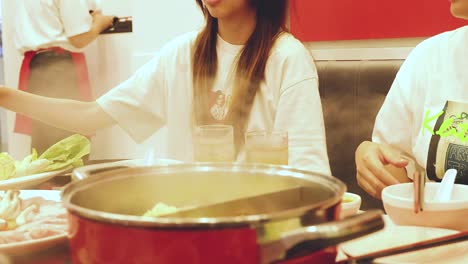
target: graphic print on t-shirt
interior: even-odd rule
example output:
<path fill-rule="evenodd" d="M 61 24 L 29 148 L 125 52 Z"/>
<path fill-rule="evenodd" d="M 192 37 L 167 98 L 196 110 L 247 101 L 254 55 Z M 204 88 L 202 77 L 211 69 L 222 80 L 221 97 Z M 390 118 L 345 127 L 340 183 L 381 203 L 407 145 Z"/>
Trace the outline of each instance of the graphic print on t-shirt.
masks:
<path fill-rule="evenodd" d="M 220 122 L 224 121 L 229 110 L 230 105 L 231 101 L 231 96 L 229 95 L 224 94 L 221 90 L 217 90 L 216 92 L 211 92 L 210 95 L 210 112 L 212 119 L 216 122 Z"/>
<path fill-rule="evenodd" d="M 431 180 L 440 181 L 445 173 L 448 169 L 457 169 L 457 174 L 456 183 L 468 184 L 468 103 L 448 101 L 445 106 L 442 113 L 438 118 L 434 130 L 434 134 L 431 139 L 428 156 L 427 165 L 427 170 L 428 176 Z"/>

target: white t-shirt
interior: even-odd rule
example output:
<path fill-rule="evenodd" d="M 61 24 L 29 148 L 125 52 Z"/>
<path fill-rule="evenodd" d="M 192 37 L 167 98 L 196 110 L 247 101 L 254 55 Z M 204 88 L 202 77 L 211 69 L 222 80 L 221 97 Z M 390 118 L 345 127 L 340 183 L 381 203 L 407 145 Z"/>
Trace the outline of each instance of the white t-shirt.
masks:
<path fill-rule="evenodd" d="M 413 50 L 402 66 L 377 117 L 373 135 L 373 141 L 393 145 L 413 156 L 416 162 L 427 170 L 428 176 L 431 180 L 440 180 L 447 169 L 454 168 L 458 170 L 457 182 L 468 184 L 468 26 L 440 34 L 424 41 Z M 408 169 L 408 176 L 412 175 L 412 169 Z M 442 136 L 438 135 L 436 131 L 440 131 Z"/>
<path fill-rule="evenodd" d="M 140 142 L 147 138 L 165 125 L 168 129 L 168 157 L 188 162 L 193 160 L 193 151 L 192 134 L 193 128 L 192 89 L 192 76 L 191 53 L 197 32 L 192 32 L 177 38 L 164 46 L 153 59 L 136 72 L 131 78 L 110 91 L 97 100 L 100 106 L 111 116 L 136 140 Z M 289 139 L 289 165 L 311 170 L 330 175 L 330 171 L 327 153 L 323 117 L 318 87 L 317 71 L 311 56 L 302 44 L 291 35 L 285 33 L 276 42 L 267 63 L 265 76 L 254 102 L 247 130 L 287 130 Z M 228 103 L 232 87 L 231 74 L 235 60 L 242 47 L 230 44 L 218 37 L 217 45 L 218 65 L 218 73 L 213 89 L 214 98 L 211 112 L 214 119 L 224 116 L 223 106 Z M 242 160 L 244 156 L 242 149 L 237 160 Z"/>
<path fill-rule="evenodd" d="M 92 18 L 89 13 L 91 1 L 83 0 L 15 0 L 16 6 L 15 41 L 17 50 L 23 53 L 27 51 L 36 50 L 53 47 L 60 47 L 70 51 L 81 51 L 69 43 L 68 37 L 77 35 L 88 32 L 91 28 L 92 22 Z"/>

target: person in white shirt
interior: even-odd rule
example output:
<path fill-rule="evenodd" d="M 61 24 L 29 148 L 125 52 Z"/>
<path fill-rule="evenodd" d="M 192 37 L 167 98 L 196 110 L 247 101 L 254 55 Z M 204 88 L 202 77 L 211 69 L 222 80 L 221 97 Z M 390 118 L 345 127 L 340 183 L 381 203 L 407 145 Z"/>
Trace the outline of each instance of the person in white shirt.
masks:
<path fill-rule="evenodd" d="M 372 142 L 363 142 L 356 150 L 357 179 L 360 186 L 367 192 L 375 197 L 380 198 L 382 189 L 389 185 L 410 181 L 416 168 L 426 169 L 427 179 L 434 181 L 440 181 L 448 169 L 458 169 L 456 183 L 468 184 L 468 25 L 455 30 L 443 33 L 428 39 L 419 44 L 406 59 L 398 73 L 381 109 L 377 116 L 373 133 Z M 468 0 L 451 1 L 451 11 L 455 17 L 468 19 Z"/>
<path fill-rule="evenodd" d="M 84 0 L 16 0 L 15 42 L 17 50 L 23 55 L 23 63 L 20 71 L 19 88 L 21 90 L 40 95 L 51 97 L 87 100 L 91 100 L 91 92 L 87 73 L 87 69 L 84 54 L 80 51 L 95 39 L 99 33 L 112 25 L 113 17 L 102 15 L 100 11 L 95 11 L 90 14 L 90 10 L 95 9 L 95 3 Z M 37 122 L 18 114 L 15 124 L 15 132 L 24 134 L 31 135 L 32 147 L 37 149 L 40 153 L 56 142 L 68 136 L 70 132 Z"/>
<path fill-rule="evenodd" d="M 85 102 L 51 99 L 27 94 L 4 88 L 0 89 L 0 106 L 22 113 L 49 124 L 84 134 L 92 134 L 98 129 L 117 124 L 124 129 L 137 141 L 141 142 L 166 125 L 168 129 L 168 158 L 191 162 L 193 158 L 192 132 L 195 125 L 214 124 L 233 124 L 238 151 L 237 160 L 244 160 L 243 141 L 245 132 L 252 130 L 286 130 L 289 134 L 289 165 L 330 175 L 325 136 L 323 117 L 318 87 L 317 71 L 311 56 L 302 43 L 284 30 L 286 11 L 286 0 L 196 0 L 206 18 L 206 25 L 201 31 L 187 33 L 168 43 L 153 58 L 130 78 L 101 97 L 95 102 Z M 217 102 L 224 109 L 211 111 Z"/>

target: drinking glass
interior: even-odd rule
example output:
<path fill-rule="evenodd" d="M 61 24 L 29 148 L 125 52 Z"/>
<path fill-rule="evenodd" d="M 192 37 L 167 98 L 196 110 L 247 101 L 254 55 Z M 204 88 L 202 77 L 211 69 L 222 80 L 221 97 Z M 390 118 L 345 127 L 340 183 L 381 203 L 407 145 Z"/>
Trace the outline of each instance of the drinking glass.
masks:
<path fill-rule="evenodd" d="M 235 160 L 234 135 L 232 126 L 226 125 L 204 125 L 195 127 L 193 140 L 194 142 L 194 160 L 200 162 L 234 162 Z"/>
<path fill-rule="evenodd" d="M 288 165 L 288 133 L 285 131 L 253 131 L 245 133 L 245 140 L 246 158 L 247 162 L 254 163 L 262 163 L 282 165 Z"/>

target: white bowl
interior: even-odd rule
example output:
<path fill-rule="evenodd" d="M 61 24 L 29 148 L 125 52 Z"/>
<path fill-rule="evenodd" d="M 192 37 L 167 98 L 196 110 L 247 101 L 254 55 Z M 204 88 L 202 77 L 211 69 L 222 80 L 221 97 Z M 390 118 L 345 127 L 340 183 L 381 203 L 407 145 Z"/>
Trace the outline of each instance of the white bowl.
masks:
<path fill-rule="evenodd" d="M 400 225 L 406 225 L 436 227 L 459 230 L 467 230 L 468 228 L 468 201 L 468 185 L 455 184 L 453 190 L 451 200 L 446 202 L 440 202 L 434 201 L 434 197 L 439 187 L 440 183 L 430 182 L 425 185 L 425 200 L 423 206 L 423 211 L 416 214 L 413 209 L 413 183 L 408 183 L 392 185 L 385 188 L 382 193 L 383 204 L 386 212 L 394 223 Z"/>
<path fill-rule="evenodd" d="M 347 192 L 343 195 L 343 201 L 342 199 L 341 207 L 340 218 L 344 218 L 352 215 L 357 214 L 360 208 L 361 204 L 362 201 L 360 196 L 356 194 Z"/>

